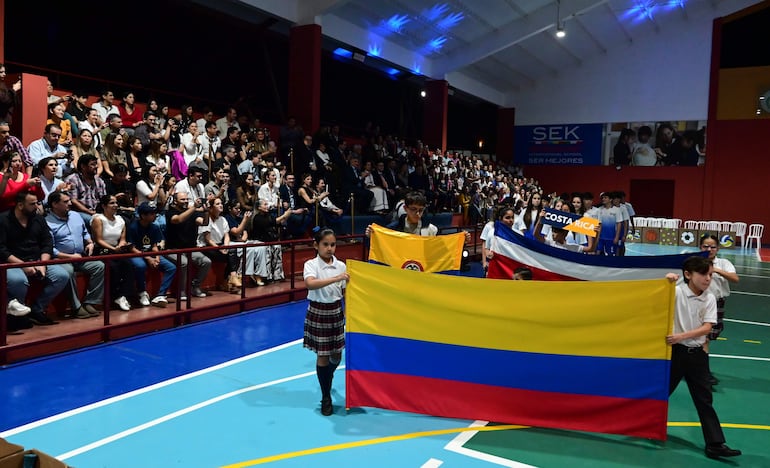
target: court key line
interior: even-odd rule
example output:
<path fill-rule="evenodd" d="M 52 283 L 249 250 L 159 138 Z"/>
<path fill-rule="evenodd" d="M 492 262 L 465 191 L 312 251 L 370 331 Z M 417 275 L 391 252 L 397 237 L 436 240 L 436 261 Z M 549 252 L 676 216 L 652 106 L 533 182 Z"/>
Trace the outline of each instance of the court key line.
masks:
<path fill-rule="evenodd" d="M 477 421 L 467 427 L 409 433 L 398 435 L 358 441 L 325 446 L 274 455 L 223 466 L 220 468 L 245 468 L 256 465 L 305 456 L 384 443 L 396 442 L 410 439 L 455 433 L 470 433 L 469 439 L 478 432 L 487 432 L 530 428 L 528 426 L 514 425 L 480 426 L 476 423 L 485 423 L 485 421 Z M 488 456 L 484 458 L 473 456 L 477 458 L 507 467 L 522 468 L 534 468 L 533 466 L 488 454 L 481 454 Z M 765 430 L 770 430 L 770 425 L 764 425 L 729 423 L 721 423 L 722 428 Z M 667 422 L 667 427 L 700 427 L 700 422 Z M 455 449 L 465 447 L 458 447 L 448 448 L 451 442 L 445 448 L 463 454 L 468 454 Z M 477 452 L 469 449 L 464 450 L 468 452 Z"/>
<path fill-rule="evenodd" d="M 303 342 L 303 339 L 298 339 L 287 343 L 206 368 L 148 386 L 87 405 L 4 431 L 0 433 L 0 437 L 6 438 L 41 426 L 77 415 L 149 392 L 208 373 L 224 368 L 297 345 Z"/>

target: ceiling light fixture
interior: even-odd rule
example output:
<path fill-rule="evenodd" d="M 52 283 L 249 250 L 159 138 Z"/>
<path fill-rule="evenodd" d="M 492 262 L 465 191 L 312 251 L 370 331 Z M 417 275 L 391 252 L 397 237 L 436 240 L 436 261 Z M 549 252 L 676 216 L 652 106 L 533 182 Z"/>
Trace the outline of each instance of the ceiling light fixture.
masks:
<path fill-rule="evenodd" d="M 560 0 L 557 0 L 556 4 L 557 6 L 557 15 L 556 28 L 556 32 L 555 34 L 557 38 L 563 38 L 567 35 L 564 29 L 564 25 L 561 19 L 560 12 Z"/>

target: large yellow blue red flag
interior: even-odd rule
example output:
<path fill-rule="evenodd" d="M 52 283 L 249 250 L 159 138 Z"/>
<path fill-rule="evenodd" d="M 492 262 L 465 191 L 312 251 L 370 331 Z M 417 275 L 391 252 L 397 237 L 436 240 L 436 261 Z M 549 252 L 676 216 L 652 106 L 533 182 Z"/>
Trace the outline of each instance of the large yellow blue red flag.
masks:
<path fill-rule="evenodd" d="M 495 280 L 441 275 L 417 275 L 397 269 L 363 262 L 348 261 L 351 280 L 347 288 L 346 370 L 346 403 L 348 407 L 369 406 L 448 417 L 617 434 L 664 440 L 666 435 L 670 349 L 665 340 L 673 325 L 674 287 L 666 279 L 606 282 L 551 282 Z"/>
<path fill-rule="evenodd" d="M 463 245 L 465 241 L 465 232 L 445 235 L 425 237 L 396 231 L 378 225 L 373 223 L 370 246 L 369 259 L 376 262 L 403 269 L 432 272 L 459 270 L 461 266 Z"/>

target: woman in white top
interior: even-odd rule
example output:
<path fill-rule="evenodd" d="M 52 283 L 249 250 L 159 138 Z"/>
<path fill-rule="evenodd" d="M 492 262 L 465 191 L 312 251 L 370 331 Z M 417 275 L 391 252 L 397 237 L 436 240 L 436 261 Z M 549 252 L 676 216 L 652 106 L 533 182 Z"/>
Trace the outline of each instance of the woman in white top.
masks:
<path fill-rule="evenodd" d="M 48 195 L 52 192 L 57 191 L 68 192 L 71 187 L 69 183 L 65 183 L 61 178 L 55 177 L 58 169 L 58 162 L 56 158 L 50 157 L 44 157 L 38 164 L 39 177 L 44 195 L 43 204 L 47 204 Z"/>
<path fill-rule="evenodd" d="M 266 174 L 266 182 L 259 187 L 258 194 L 258 200 L 267 200 L 268 210 L 274 213 L 278 208 L 280 199 L 279 192 L 279 187 L 277 183 L 277 177 L 275 171 L 270 170 Z"/>
<path fill-rule="evenodd" d="M 201 140 L 205 137 L 200 135 L 197 124 L 194 121 L 189 124 L 188 131 L 181 136 L 181 145 L 185 162 L 188 166 L 194 162 L 201 163 L 202 161 L 202 145 Z"/>
<path fill-rule="evenodd" d="M 170 165 L 169 157 L 167 154 L 167 144 L 162 140 L 152 140 L 150 146 L 149 152 L 145 159 L 146 159 L 146 165 L 150 164 L 154 165 L 161 174 L 168 172 Z"/>
<path fill-rule="evenodd" d="M 377 212 L 386 213 L 389 208 L 386 189 L 379 184 L 385 183 L 382 178 L 378 176 L 376 181 L 372 169 L 371 161 L 367 161 L 364 166 L 364 172 L 367 174 L 363 181 L 365 188 L 372 192 L 374 195 L 370 204 L 369 209 L 370 212 Z"/>
<path fill-rule="evenodd" d="M 218 247 L 230 245 L 229 224 L 223 215 L 224 207 L 221 198 L 208 199 L 208 223 L 203 225 L 198 228 L 198 239 L 197 243 L 198 247 Z M 222 289 L 234 294 L 240 294 L 241 290 L 241 281 L 238 277 L 238 258 L 236 249 L 222 249 L 218 250 L 206 250 L 202 252 L 214 262 L 225 262 L 225 278 L 226 282 Z"/>
<path fill-rule="evenodd" d="M 159 212 L 165 211 L 168 195 L 163 185 L 164 176 L 154 164 L 149 163 L 143 167 L 140 180 L 136 184 L 137 206 L 144 202 L 151 203 L 158 207 Z M 165 216 L 157 216 L 155 222 L 165 234 Z"/>
<path fill-rule="evenodd" d="M 101 212 L 94 215 L 91 220 L 91 230 L 95 246 L 95 255 L 107 255 L 127 253 L 133 251 L 132 246 L 126 242 L 126 224 L 124 219 L 117 214 L 118 204 L 116 197 L 112 195 L 105 195 L 100 200 L 100 206 Z M 122 311 L 127 311 L 131 308 L 127 298 L 134 295 L 134 284 L 133 263 L 128 259 L 114 259 L 109 261 L 110 275 L 110 295 L 115 298 L 114 302 Z"/>

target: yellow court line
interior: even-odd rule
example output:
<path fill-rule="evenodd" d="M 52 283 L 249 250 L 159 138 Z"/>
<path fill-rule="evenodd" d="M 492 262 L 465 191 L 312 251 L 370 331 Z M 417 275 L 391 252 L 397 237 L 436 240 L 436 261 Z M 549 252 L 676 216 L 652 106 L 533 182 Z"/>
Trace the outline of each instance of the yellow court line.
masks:
<path fill-rule="evenodd" d="M 755 344 L 761 344 L 761 341 L 753 340 L 742 340 L 746 343 Z"/>
<path fill-rule="evenodd" d="M 288 459 L 334 451 L 411 439 L 425 437 L 473 431 L 481 432 L 509 430 L 530 428 L 529 426 L 513 425 L 499 425 L 497 426 L 478 426 L 409 433 L 404 434 L 332 445 L 274 455 L 224 466 L 221 468 L 241 468 Z M 722 423 L 721 426 L 725 428 L 761 430 L 770 430 L 770 425 L 762 425 L 727 423 Z M 700 422 L 672 422 L 668 421 L 667 427 L 700 427 Z"/>
<path fill-rule="evenodd" d="M 275 455 L 224 466 L 221 468 L 242 468 L 270 462 L 333 451 L 346 449 L 418 438 L 472 431 L 485 432 L 527 428 L 530 426 L 510 425 L 501 425 L 499 426 L 467 427 L 438 430 L 417 432 L 385 437 L 338 444 Z"/>

